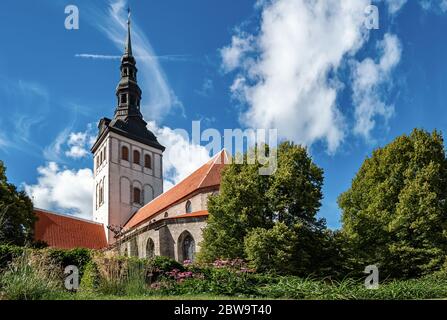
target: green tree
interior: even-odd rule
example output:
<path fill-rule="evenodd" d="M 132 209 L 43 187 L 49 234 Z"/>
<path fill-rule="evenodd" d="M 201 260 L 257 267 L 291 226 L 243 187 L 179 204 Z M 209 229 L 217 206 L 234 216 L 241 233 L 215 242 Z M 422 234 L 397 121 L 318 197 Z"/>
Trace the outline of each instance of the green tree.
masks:
<path fill-rule="evenodd" d="M 273 271 L 279 273 L 289 274 L 294 272 L 294 265 L 292 263 L 295 251 L 295 245 L 297 242 L 297 234 L 283 223 L 279 222 L 272 229 L 256 228 L 251 230 L 245 238 L 245 251 L 247 258 L 250 262 L 250 266 L 261 272 L 268 272 Z"/>
<path fill-rule="evenodd" d="M 382 274 L 397 277 L 413 277 L 429 272 L 440 267 L 447 251 L 447 165 L 442 135 L 436 131 L 431 134 L 423 130 L 415 129 L 409 136 L 405 135 L 399 137 L 385 147 L 375 150 L 370 158 L 366 159 L 352 182 L 351 188 L 339 196 L 338 202 L 342 210 L 343 232 L 348 239 L 359 268 L 369 264 L 378 264 Z"/>
<path fill-rule="evenodd" d="M 200 260 L 211 261 L 217 258 L 236 258 L 245 257 L 244 248 L 244 238 L 253 229 L 258 228 L 271 229 L 276 222 L 282 222 L 288 227 L 292 227 L 299 222 L 309 228 L 321 222 L 315 217 L 316 213 L 321 205 L 323 177 L 323 170 L 314 164 L 308 154 L 306 149 L 290 142 L 284 142 L 277 147 L 277 169 L 275 173 L 269 176 L 259 174 L 260 163 L 250 164 L 247 160 L 249 154 L 259 151 L 255 149 L 243 155 L 244 164 L 231 163 L 223 170 L 219 196 L 210 197 L 208 204 L 208 209 L 210 213 L 207 226 L 204 231 L 204 239 L 199 257 Z"/>
<path fill-rule="evenodd" d="M 278 222 L 271 229 L 258 228 L 252 229 L 245 238 L 245 251 L 246 257 L 252 267 L 261 272 L 273 272 L 281 274 L 290 274 L 302 276 L 314 275 L 317 276 L 333 276 L 337 277 L 343 275 L 343 268 L 342 254 L 338 248 L 334 233 L 326 228 L 323 222 L 311 229 L 307 227 L 302 223 L 298 223 L 291 227 L 287 226 L 282 222 Z"/>
<path fill-rule="evenodd" d="M 34 225 L 36 218 L 33 212 L 33 207 L 32 202 L 28 196 L 22 191 L 17 191 L 17 188 L 12 184 L 8 183 L 6 175 L 6 169 L 4 166 L 2 161 L 0 161 L 0 223 L 0 244 L 7 244 L 24 245 L 33 241 L 34 229 Z"/>

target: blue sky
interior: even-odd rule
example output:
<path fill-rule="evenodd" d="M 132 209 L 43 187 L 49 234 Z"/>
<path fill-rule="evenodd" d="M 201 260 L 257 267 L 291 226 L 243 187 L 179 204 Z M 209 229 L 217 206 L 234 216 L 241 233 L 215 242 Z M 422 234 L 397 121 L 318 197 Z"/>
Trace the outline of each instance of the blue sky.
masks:
<path fill-rule="evenodd" d="M 336 201 L 339 194 L 347 189 L 358 168 L 372 150 L 417 127 L 444 131 L 447 126 L 446 100 L 447 96 L 447 21 L 445 0 L 422 1 L 386 0 L 372 2 L 379 7 L 380 26 L 379 30 L 368 30 L 363 26 L 364 11 L 370 0 L 337 1 L 333 0 L 309 2 L 298 0 L 256 1 L 192 1 L 167 0 L 161 1 L 131 1 L 134 38 L 145 119 L 174 155 L 189 154 L 166 159 L 166 186 L 176 183 L 204 161 L 207 156 L 203 146 L 190 145 L 172 129 L 181 128 L 191 131 L 191 121 L 201 120 L 202 129 L 215 128 L 222 132 L 228 128 L 277 128 L 280 136 L 307 145 L 316 163 L 325 170 L 324 200 L 320 213 L 332 228 L 339 227 L 340 214 Z M 0 27 L 3 43 L 0 53 L 0 98 L 2 102 L 2 115 L 0 119 L 0 158 L 6 163 L 9 180 L 28 191 L 39 207 L 86 216 L 91 212 L 91 158 L 87 148 L 96 132 L 96 122 L 104 116 L 112 117 L 115 106 L 115 88 L 119 79 L 119 60 L 112 58 L 123 53 L 127 1 L 57 1 L 5 0 L 0 15 Z M 80 30 L 66 30 L 64 8 L 70 4 L 76 5 L 80 12 Z"/>

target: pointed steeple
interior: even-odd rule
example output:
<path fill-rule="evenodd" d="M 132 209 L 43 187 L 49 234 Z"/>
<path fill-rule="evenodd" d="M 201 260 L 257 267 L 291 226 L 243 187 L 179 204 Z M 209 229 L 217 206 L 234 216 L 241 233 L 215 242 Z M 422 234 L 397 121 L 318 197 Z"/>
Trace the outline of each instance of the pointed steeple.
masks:
<path fill-rule="evenodd" d="M 132 54 L 131 33 L 131 19 L 130 21 L 131 12 L 129 7 L 128 12 L 128 18 L 127 25 L 128 25 L 125 51 L 121 59 L 121 78 L 117 88 L 116 94 L 118 99 L 118 106 L 115 112 L 115 118 L 125 119 L 128 117 L 137 117 L 143 119 L 140 110 L 141 90 L 138 85 L 137 80 L 137 74 L 138 70 L 136 67 L 136 61 Z"/>
<path fill-rule="evenodd" d="M 136 61 L 132 53 L 131 32 L 130 10 L 129 8 L 128 27 L 125 51 L 121 59 L 121 67 L 120 65 L 121 77 L 116 90 L 117 104 L 113 119 L 104 118 L 99 125 L 99 136 L 103 135 L 108 130 L 131 139 L 153 147 L 162 151 L 166 148 L 158 142 L 156 137 L 151 131 L 147 129 L 147 124 L 142 115 L 140 107 L 142 92 L 138 84 L 137 77 L 138 70 L 136 66 Z M 92 149 L 94 153 L 94 149 L 98 147 L 98 141 Z"/>
<path fill-rule="evenodd" d="M 125 50 L 125 55 L 130 56 L 134 55 L 133 54 L 132 52 L 131 35 L 131 11 L 129 6 L 128 8 L 128 21 L 127 19 L 128 31 L 127 38 Z"/>

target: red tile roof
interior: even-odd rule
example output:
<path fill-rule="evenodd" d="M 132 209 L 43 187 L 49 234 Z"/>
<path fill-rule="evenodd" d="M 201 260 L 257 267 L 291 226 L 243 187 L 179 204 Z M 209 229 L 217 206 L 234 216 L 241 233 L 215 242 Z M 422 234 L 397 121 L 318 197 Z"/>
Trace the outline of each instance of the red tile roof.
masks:
<path fill-rule="evenodd" d="M 156 215 L 164 211 L 173 205 L 185 199 L 196 192 L 206 189 L 217 188 L 220 186 L 221 176 L 221 171 L 229 159 L 225 150 L 222 150 L 219 154 L 198 169 L 189 176 L 161 195 L 137 211 L 125 225 L 125 229 L 130 229 L 150 219 Z"/>
<path fill-rule="evenodd" d="M 66 249 L 77 248 L 77 247 L 93 249 L 100 249 L 106 247 L 107 243 L 105 233 L 104 226 L 101 224 L 82 219 L 54 213 L 38 209 L 33 210 L 38 218 L 38 220 L 35 225 L 35 241 L 43 241 L 51 247 Z"/>
<path fill-rule="evenodd" d="M 177 219 L 186 218 L 203 217 L 208 216 L 209 214 L 207 210 L 203 210 L 201 211 L 200 211 L 184 214 L 167 218 L 168 219 Z"/>

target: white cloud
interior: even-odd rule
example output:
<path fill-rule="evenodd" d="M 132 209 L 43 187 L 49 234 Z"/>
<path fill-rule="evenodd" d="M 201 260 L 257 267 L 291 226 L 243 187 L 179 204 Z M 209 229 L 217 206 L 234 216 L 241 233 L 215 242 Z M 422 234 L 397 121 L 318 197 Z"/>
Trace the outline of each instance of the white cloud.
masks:
<path fill-rule="evenodd" d="M 353 70 L 353 99 L 355 106 L 355 118 L 354 133 L 362 136 L 367 139 L 370 139 L 370 134 L 375 125 L 375 117 L 380 116 L 387 120 L 394 114 L 394 106 L 388 105 L 383 101 L 382 87 L 389 84 L 391 73 L 400 60 L 401 56 L 401 46 L 398 38 L 394 35 L 386 34 L 383 40 L 378 45 L 380 51 L 382 51 L 382 55 L 377 63 L 369 57 L 361 62 L 355 62 Z"/>
<path fill-rule="evenodd" d="M 225 47 L 220 50 L 221 55 L 223 64 L 222 64 L 224 71 L 229 72 L 234 70 L 234 69 L 238 68 L 244 58 L 246 53 L 251 51 L 254 49 L 253 46 L 254 36 L 247 34 L 243 34 L 239 35 L 232 36 L 232 42 L 230 46 Z"/>
<path fill-rule="evenodd" d="M 407 0 L 384 0 L 387 4 L 389 13 L 393 15 L 395 14 L 406 4 Z"/>
<path fill-rule="evenodd" d="M 367 0 L 335 0 L 317 1 L 295 0 L 278 0 L 261 2 L 262 16 L 259 34 L 245 36 L 245 42 L 237 38 L 232 38 L 232 45 L 222 50 L 223 67 L 227 70 L 237 67 L 239 71 L 231 88 L 234 95 L 248 104 L 248 109 L 242 115 L 242 123 L 247 126 L 257 128 L 278 128 L 279 135 L 310 146 L 317 141 L 325 141 L 329 152 L 335 152 L 345 137 L 345 121 L 336 103 L 337 94 L 341 86 L 334 74 L 342 65 L 346 57 L 353 56 L 363 45 L 369 33 L 364 26 L 365 9 L 371 2 Z M 253 54 L 247 54 L 246 48 L 253 50 Z M 244 43 L 249 42 L 250 46 Z"/>
<path fill-rule="evenodd" d="M 441 13 L 445 13 L 447 10 L 447 0 L 419 0 L 418 2 L 422 9 L 428 11 L 437 11 Z M 404 5 L 408 3 L 408 0 L 380 0 L 383 1 L 387 4 L 388 10 L 391 15 L 394 15 L 400 11 L 404 6 Z"/>
<path fill-rule="evenodd" d="M 25 191 L 33 200 L 33 202 L 36 207 L 48 210 L 62 210 L 80 216 L 91 218 L 92 213 L 93 181 L 93 174 L 92 170 L 87 168 L 78 170 L 61 169 L 55 162 L 51 162 L 46 165 L 38 168 L 38 173 L 37 184 L 33 185 L 24 184 Z"/>
<path fill-rule="evenodd" d="M 134 55 L 140 57 L 137 62 L 140 73 L 139 83 L 144 94 L 142 111 L 151 114 L 151 119 L 160 120 L 169 113 L 172 107 L 177 108 L 182 108 L 182 104 L 171 89 L 165 74 L 159 64 L 158 59 L 153 58 L 158 56 L 155 54 L 150 42 L 138 25 L 135 18 L 132 18 L 132 43 Z M 109 9 L 105 15 L 103 10 L 99 8 L 89 12 L 92 14 L 89 19 L 94 26 L 99 28 L 111 40 L 112 40 L 120 52 L 124 52 L 127 29 L 127 0 L 110 1 Z M 178 58 L 185 58 L 181 55 L 171 55 L 169 59 Z"/>
<path fill-rule="evenodd" d="M 60 163 L 65 163 L 63 156 L 73 159 L 81 159 L 90 155 L 90 150 L 96 139 L 94 132 L 94 124 L 88 124 L 86 130 L 82 132 L 73 132 L 73 123 L 59 133 L 55 140 L 48 146 L 43 151 L 44 158 L 49 161 Z"/>
<path fill-rule="evenodd" d="M 66 128 L 58 134 L 56 138 L 51 144 L 44 148 L 43 153 L 44 158 L 48 161 L 58 162 L 62 162 L 61 154 L 63 145 L 65 144 L 70 134 L 70 133 L 72 126 Z"/>
<path fill-rule="evenodd" d="M 209 154 L 205 147 L 192 143 L 184 130 L 175 130 L 168 127 L 159 127 L 153 122 L 149 122 L 148 127 L 157 137 L 160 143 L 166 147 L 166 149 L 163 155 L 164 187 L 165 191 L 189 175 L 210 159 Z"/>
<path fill-rule="evenodd" d="M 73 132 L 69 135 L 67 144 L 69 148 L 65 153 L 66 156 L 75 159 L 79 159 L 88 156 L 90 153 L 90 149 L 94 143 L 96 138 L 93 134 L 91 134 L 92 130 L 92 126 L 90 125 L 86 132 Z"/>

